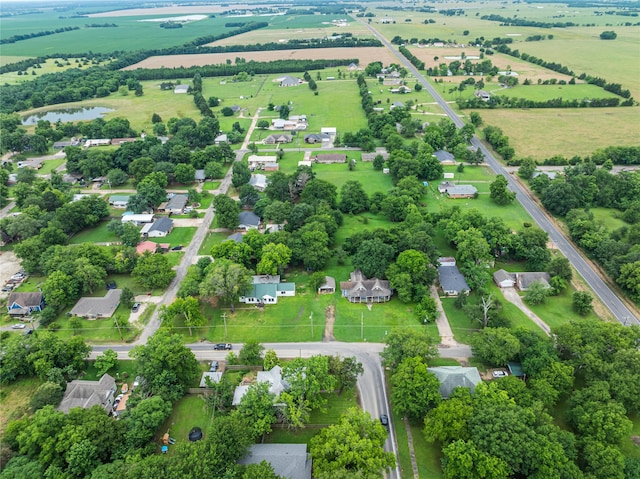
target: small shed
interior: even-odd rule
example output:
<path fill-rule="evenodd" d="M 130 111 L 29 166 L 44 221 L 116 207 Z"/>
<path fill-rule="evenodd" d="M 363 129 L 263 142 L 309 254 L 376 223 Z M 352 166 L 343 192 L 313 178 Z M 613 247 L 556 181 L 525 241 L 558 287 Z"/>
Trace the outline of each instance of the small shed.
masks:
<path fill-rule="evenodd" d="M 174 94 L 184 94 L 188 93 L 189 89 L 189 85 L 187 84 L 179 84 L 181 85 L 177 85 L 174 89 Z"/>

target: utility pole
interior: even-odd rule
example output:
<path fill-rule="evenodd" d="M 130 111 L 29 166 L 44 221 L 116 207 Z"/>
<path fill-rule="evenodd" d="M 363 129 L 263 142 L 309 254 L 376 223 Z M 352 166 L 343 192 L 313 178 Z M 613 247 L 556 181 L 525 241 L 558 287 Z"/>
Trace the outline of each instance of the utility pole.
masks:
<path fill-rule="evenodd" d="M 226 312 L 223 312 L 222 317 L 224 324 L 225 335 L 225 339 L 227 339 L 228 336 L 227 331 L 226 314 Z"/>
<path fill-rule="evenodd" d="M 122 341 L 124 341 L 122 333 L 120 327 L 119 321 L 119 317 L 117 315 L 114 319 L 114 322 L 117 328 Z"/>
<path fill-rule="evenodd" d="M 363 313 L 361 313 L 361 340 L 364 340 L 364 324 Z"/>
<path fill-rule="evenodd" d="M 311 337 L 313 340 L 314 336 L 313 317 L 313 313 L 310 314 L 311 332 Z"/>

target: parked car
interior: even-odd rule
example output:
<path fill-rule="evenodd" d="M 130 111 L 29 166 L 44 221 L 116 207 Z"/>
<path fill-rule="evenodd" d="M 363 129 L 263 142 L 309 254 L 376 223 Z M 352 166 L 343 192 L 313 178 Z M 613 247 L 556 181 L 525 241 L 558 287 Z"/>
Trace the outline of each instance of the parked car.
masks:
<path fill-rule="evenodd" d="M 386 414 L 382 414 L 380 417 L 380 422 L 383 426 L 388 427 L 389 423 L 388 417 Z"/>
<path fill-rule="evenodd" d="M 10 284 L 6 284 L 2 289 L 2 292 L 11 292 L 13 290 L 14 286 Z"/>
<path fill-rule="evenodd" d="M 219 344 L 215 344 L 213 347 L 214 350 L 232 350 L 232 345 L 229 343 L 217 343 Z"/>
<path fill-rule="evenodd" d="M 132 390 L 136 388 L 141 384 L 144 383 L 144 378 L 140 376 L 136 376 L 133 383 L 132 388 Z"/>
<path fill-rule="evenodd" d="M 31 335 L 33 333 L 33 329 L 29 328 L 28 328 L 24 330 L 23 334 L 24 336 Z"/>
<path fill-rule="evenodd" d="M 10 327 L 13 329 L 25 329 L 26 327 L 27 326 L 23 323 L 16 323 L 18 324 L 14 324 Z"/>
<path fill-rule="evenodd" d="M 106 283 L 106 289 L 109 290 L 116 289 L 117 287 L 117 283 L 115 282 L 110 282 Z"/>
<path fill-rule="evenodd" d="M 219 365 L 218 361 L 214 361 L 216 360 L 212 361 L 211 361 L 210 365 L 209 372 L 216 372 L 218 369 Z"/>
<path fill-rule="evenodd" d="M 137 303 L 134 303 L 131 311 L 135 313 L 136 311 L 137 313 L 141 305 L 139 302 L 135 302 Z"/>
<path fill-rule="evenodd" d="M 183 246 L 182 245 L 178 245 L 173 247 L 172 246 L 171 251 L 178 251 L 182 250 Z"/>
<path fill-rule="evenodd" d="M 505 371 L 499 370 L 495 370 L 497 371 L 493 371 L 492 374 L 494 378 L 499 378 L 508 376 L 508 373 Z"/>

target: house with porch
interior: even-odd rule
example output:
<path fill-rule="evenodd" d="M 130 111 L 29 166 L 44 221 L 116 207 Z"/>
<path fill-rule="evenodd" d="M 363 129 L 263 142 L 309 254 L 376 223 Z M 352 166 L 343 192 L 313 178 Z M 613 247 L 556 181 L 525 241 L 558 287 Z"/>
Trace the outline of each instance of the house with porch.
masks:
<path fill-rule="evenodd" d="M 433 373 L 438 379 L 440 383 L 440 392 L 443 398 L 447 398 L 451 395 L 455 388 L 462 387 L 469 389 L 473 395 L 476 385 L 482 381 L 481 377 L 476 367 L 448 366 L 426 368 L 429 372 Z"/>
<path fill-rule="evenodd" d="M 104 297 L 86 297 L 80 298 L 76 304 L 69 313 L 70 315 L 88 319 L 107 318 L 112 316 L 120 303 L 120 298 L 122 293 L 122 289 L 109 289 Z"/>
<path fill-rule="evenodd" d="M 455 264 L 443 266 L 442 263 L 438 268 L 438 275 L 440 284 L 444 295 L 449 296 L 456 296 L 464 292 L 471 291 L 464 277 Z"/>
<path fill-rule="evenodd" d="M 393 293 L 389 281 L 376 278 L 368 279 L 364 276 L 360 270 L 358 269 L 350 273 L 350 280 L 345 282 L 341 282 L 340 285 L 342 296 L 346 298 L 349 302 L 356 303 L 373 303 L 386 302 L 390 300 Z"/>
<path fill-rule="evenodd" d="M 71 409 L 78 407 L 88 409 L 96 405 L 100 406 L 110 413 L 113 407 L 115 393 L 117 389 L 115 379 L 108 374 L 104 374 L 99 381 L 79 380 L 73 380 L 68 383 L 62 400 L 57 410 L 65 413 L 69 413 Z"/>

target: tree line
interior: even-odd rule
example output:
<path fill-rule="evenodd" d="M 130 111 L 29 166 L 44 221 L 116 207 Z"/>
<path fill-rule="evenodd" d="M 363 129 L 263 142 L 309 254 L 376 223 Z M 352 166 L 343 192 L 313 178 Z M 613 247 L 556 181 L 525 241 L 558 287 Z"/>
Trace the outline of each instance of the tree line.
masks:
<path fill-rule="evenodd" d="M 414 66 L 420 70 L 424 70 L 425 63 L 410 52 L 406 47 L 400 45 L 399 49 L 400 53 L 402 53 Z"/>
<path fill-rule="evenodd" d="M 577 100 L 579 99 L 566 100 L 561 97 L 542 101 L 537 101 L 525 98 L 511 97 L 500 95 L 493 95 L 487 101 L 477 97 L 456 100 L 457 105 L 462 109 L 472 108 L 477 109 L 512 108 L 589 108 L 627 106 L 633 106 L 634 103 L 632 99 L 621 102 L 619 98 L 596 98 Z"/>
<path fill-rule="evenodd" d="M 500 26 L 518 26 L 544 28 L 563 28 L 577 26 L 577 24 L 570 22 L 542 22 L 530 20 L 522 18 L 516 18 L 506 17 L 496 14 L 491 14 L 479 17 L 484 20 L 500 22 Z"/>
<path fill-rule="evenodd" d="M 52 35 L 81 29 L 77 26 L 66 26 L 68 27 L 63 27 L 52 30 L 48 30 L 44 31 L 25 34 L 17 34 L 6 38 L 0 39 L 0 45 L 5 44 L 12 44 L 21 41 L 39 37 Z"/>

